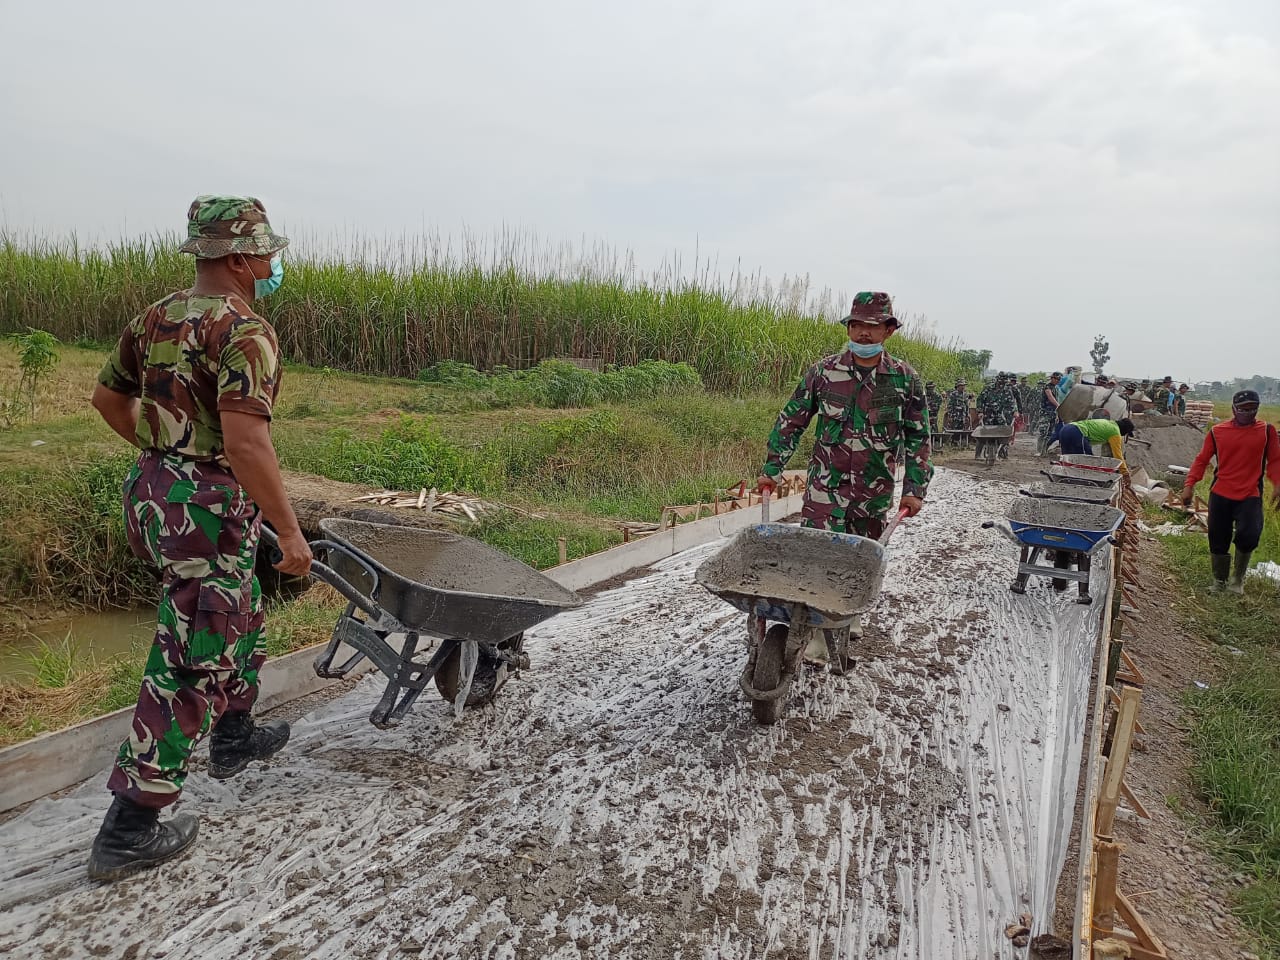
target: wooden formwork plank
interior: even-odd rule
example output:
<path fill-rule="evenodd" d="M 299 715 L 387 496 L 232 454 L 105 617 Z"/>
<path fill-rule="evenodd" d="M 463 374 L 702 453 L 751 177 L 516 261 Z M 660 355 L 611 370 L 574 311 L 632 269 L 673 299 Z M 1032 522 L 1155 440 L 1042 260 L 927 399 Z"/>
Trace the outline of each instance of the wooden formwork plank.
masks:
<path fill-rule="evenodd" d="M 1118 590 L 1118 556 L 1114 546 L 1111 551 L 1111 575 L 1108 580 L 1106 600 L 1103 605 L 1104 616 L 1095 653 L 1095 681 L 1090 715 L 1091 723 L 1089 738 L 1085 746 L 1086 768 L 1084 782 L 1083 817 L 1078 840 L 1079 850 L 1075 908 L 1072 929 L 1073 956 L 1087 960 L 1092 956 L 1093 933 L 1091 919 L 1093 914 L 1096 861 L 1093 842 L 1097 812 L 1097 796 L 1103 770 L 1101 745 L 1104 728 L 1103 719 L 1107 689 L 1106 678 L 1115 595 Z"/>

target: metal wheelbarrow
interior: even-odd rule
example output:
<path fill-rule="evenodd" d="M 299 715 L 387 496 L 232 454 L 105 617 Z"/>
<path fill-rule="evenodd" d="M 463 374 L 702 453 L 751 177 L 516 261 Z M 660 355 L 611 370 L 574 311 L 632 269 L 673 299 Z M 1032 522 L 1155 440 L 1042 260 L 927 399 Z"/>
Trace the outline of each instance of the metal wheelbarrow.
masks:
<path fill-rule="evenodd" d="M 1087 455 L 1085 454 L 1060 454 L 1052 465 L 1092 469 L 1116 475 L 1120 470 L 1123 461 L 1115 458 Z"/>
<path fill-rule="evenodd" d="M 313 664 L 317 676 L 341 679 L 366 657 L 387 679 L 387 688 L 369 717 L 374 726 L 384 728 L 399 722 L 432 680 L 444 699 L 454 704 L 455 711 L 489 702 L 510 676 L 530 664 L 522 649 L 524 631 L 564 610 L 580 606 L 583 601 L 574 593 L 518 560 L 476 540 L 449 532 L 344 519 L 323 519 L 319 525 L 326 538 L 309 545 L 326 562 L 312 562 L 311 577 L 335 588 L 348 602 L 329 643 Z M 357 652 L 336 666 L 334 660 L 342 643 Z M 274 548 L 277 544 L 274 533 L 264 526 L 263 537 Z M 394 637 L 402 638 L 397 651 L 391 644 Z"/>
<path fill-rule="evenodd" d="M 1118 478 L 1118 474 L 1086 467 L 1054 465 L 1045 470 L 1040 471 L 1053 483 L 1086 485 L 1101 487 L 1111 487 L 1115 485 Z"/>
<path fill-rule="evenodd" d="M 1045 481 L 1039 481 L 1019 490 L 1020 495 L 1037 498 L 1063 500 L 1106 505 L 1111 505 L 1115 497 L 1115 487 L 1098 487 L 1080 484 L 1056 483 Z"/>
<path fill-rule="evenodd" d="M 1009 589 L 1023 595 L 1030 575 L 1051 576 L 1055 590 L 1066 590 L 1069 581 L 1077 581 L 1079 589 L 1078 603 L 1091 604 L 1089 588 L 1092 555 L 1105 545 L 1114 541 L 1113 535 L 1125 518 L 1124 512 L 1112 506 L 1064 500 L 1031 497 L 1014 500 L 1006 513 L 1007 526 L 998 526 L 995 521 L 984 522 L 983 528 L 994 528 L 1020 548 L 1018 574 Z M 1037 563 L 1043 554 L 1046 564 Z"/>
<path fill-rule="evenodd" d="M 774 724 L 781 716 L 789 687 L 815 631 L 821 630 L 832 672 L 843 673 L 847 666 L 849 634 L 859 624 L 862 611 L 878 596 L 883 578 L 887 541 L 906 511 L 890 523 L 879 542 L 855 535 L 767 522 L 744 529 L 696 570 L 695 580 L 709 591 L 747 614 L 748 659 L 740 678 L 740 688 L 751 701 L 753 715 L 760 724 Z"/>
<path fill-rule="evenodd" d="M 971 432 L 975 443 L 974 459 L 985 460 L 989 465 L 993 465 L 997 458 L 1008 459 L 1010 443 L 1014 435 L 1014 426 L 1009 424 L 987 424 L 976 428 Z"/>

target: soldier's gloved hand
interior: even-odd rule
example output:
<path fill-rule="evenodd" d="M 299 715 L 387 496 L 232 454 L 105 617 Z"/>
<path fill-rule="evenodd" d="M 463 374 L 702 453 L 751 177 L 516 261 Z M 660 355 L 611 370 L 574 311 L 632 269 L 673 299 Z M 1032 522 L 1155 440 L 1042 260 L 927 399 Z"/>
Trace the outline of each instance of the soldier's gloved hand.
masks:
<path fill-rule="evenodd" d="M 292 533 L 278 535 L 279 548 L 283 556 L 279 562 L 274 564 L 274 568 L 283 573 L 301 577 L 307 576 L 310 570 L 312 559 L 312 553 L 309 545 L 300 530 L 295 529 Z"/>
<path fill-rule="evenodd" d="M 907 511 L 907 517 L 914 517 L 920 512 L 924 505 L 924 501 L 919 497 L 905 495 L 900 498 L 899 504 L 899 508 Z"/>
<path fill-rule="evenodd" d="M 757 479 L 756 490 L 757 494 L 762 495 L 767 492 L 771 495 L 776 491 L 777 485 L 777 480 L 766 475 L 762 475 Z"/>

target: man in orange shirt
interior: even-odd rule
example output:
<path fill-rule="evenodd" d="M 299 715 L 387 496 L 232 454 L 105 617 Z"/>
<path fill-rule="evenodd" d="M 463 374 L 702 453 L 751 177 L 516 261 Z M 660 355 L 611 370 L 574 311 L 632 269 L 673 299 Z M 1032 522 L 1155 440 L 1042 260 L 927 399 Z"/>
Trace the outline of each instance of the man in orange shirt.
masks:
<path fill-rule="evenodd" d="M 1280 510 L 1280 439 L 1274 426 L 1257 420 L 1260 398 L 1256 391 L 1244 390 L 1236 393 L 1232 399 L 1233 419 L 1216 424 L 1206 434 L 1204 444 L 1184 482 L 1183 505 L 1190 504 L 1197 484 L 1204 475 L 1211 459 L 1217 459 L 1209 500 L 1208 535 L 1214 583 L 1211 591 L 1244 594 L 1244 580 L 1252 552 L 1259 544 L 1264 522 L 1263 506 L 1264 476 L 1271 479 L 1276 507 Z M 1234 568 L 1231 563 L 1230 549 L 1233 533 L 1236 549 Z"/>

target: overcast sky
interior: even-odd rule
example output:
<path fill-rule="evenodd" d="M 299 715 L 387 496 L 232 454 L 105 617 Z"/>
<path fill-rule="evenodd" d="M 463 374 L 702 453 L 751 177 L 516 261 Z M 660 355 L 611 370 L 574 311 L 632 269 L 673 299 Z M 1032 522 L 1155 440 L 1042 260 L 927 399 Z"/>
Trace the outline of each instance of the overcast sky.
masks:
<path fill-rule="evenodd" d="M 769 3 L 735 2 L 298 2 L 201 4 L 0 0 L 0 215 L 7 227 L 101 238 L 183 227 L 186 205 L 197 192 L 255 193 L 288 231 L 316 237 L 525 229 L 555 242 L 585 238 L 633 250 L 642 269 L 698 253 L 775 278 L 809 275 L 813 289 L 888 289 L 905 313 L 926 315 L 939 332 L 994 351 L 999 368 L 1046 369 L 1087 362 L 1094 332 L 1110 336 L 1113 372 L 1205 380 L 1280 371 L 1280 5 L 1276 0 L 1151 0 Z"/>

